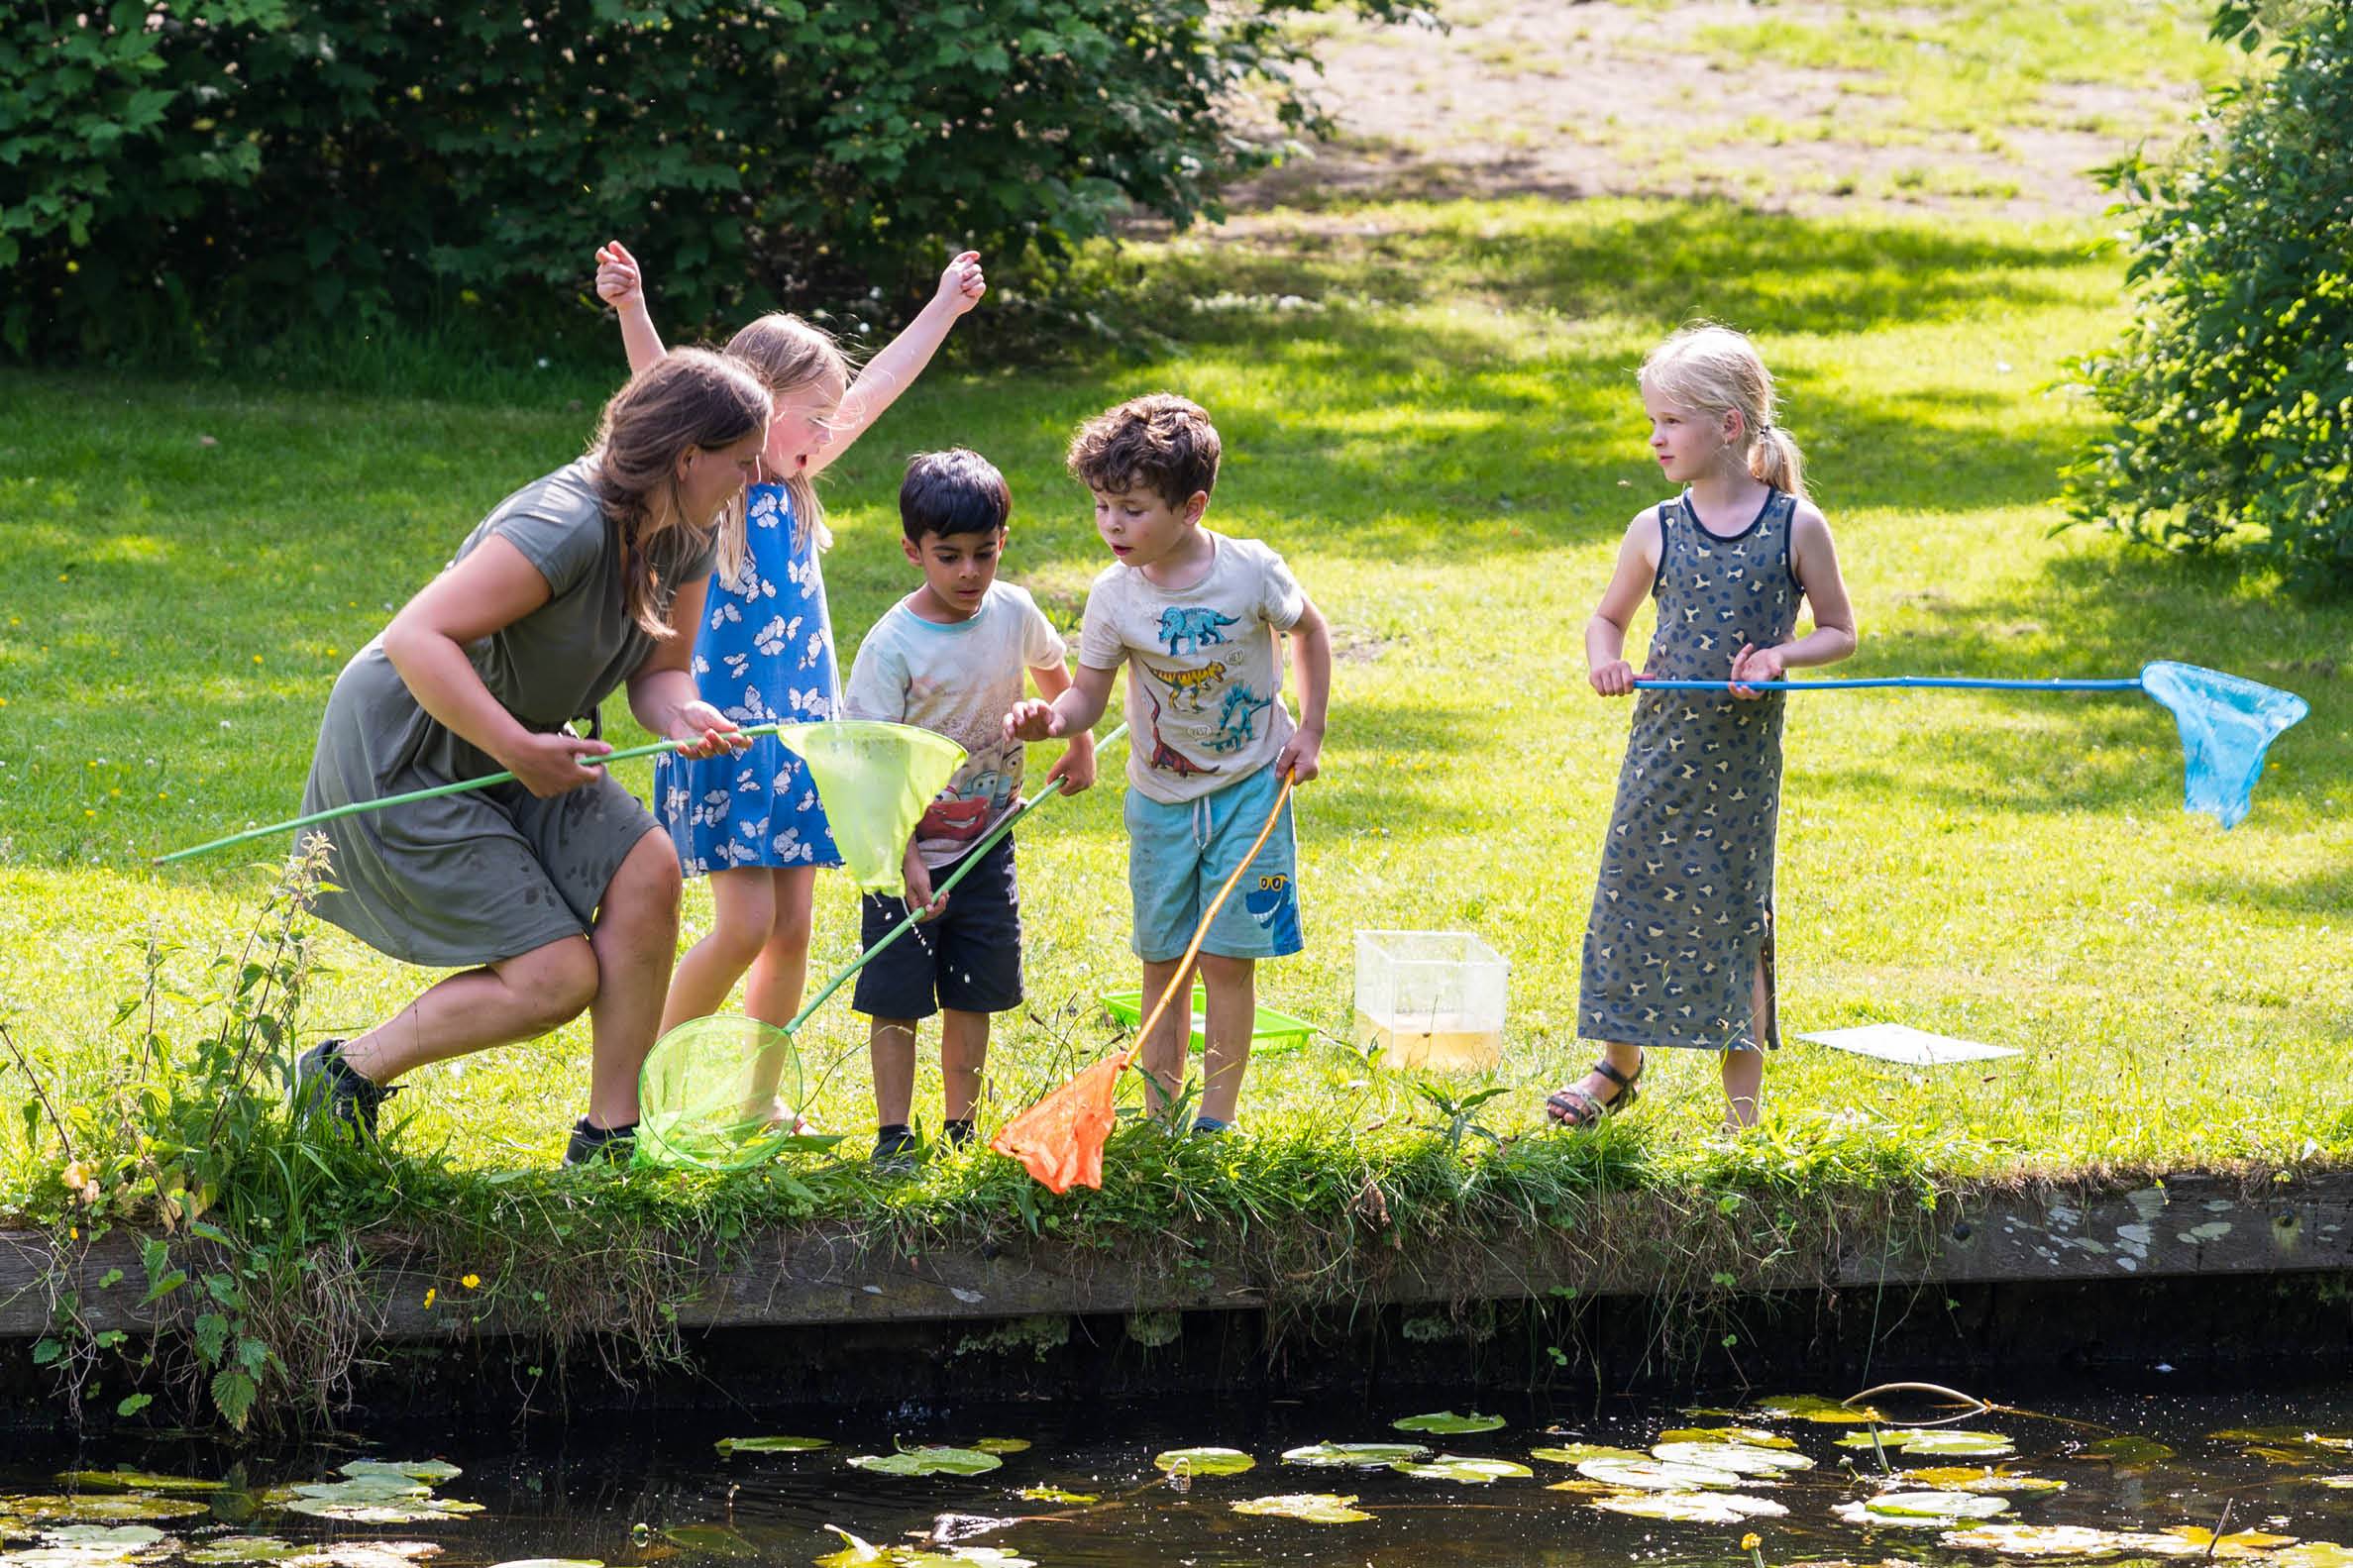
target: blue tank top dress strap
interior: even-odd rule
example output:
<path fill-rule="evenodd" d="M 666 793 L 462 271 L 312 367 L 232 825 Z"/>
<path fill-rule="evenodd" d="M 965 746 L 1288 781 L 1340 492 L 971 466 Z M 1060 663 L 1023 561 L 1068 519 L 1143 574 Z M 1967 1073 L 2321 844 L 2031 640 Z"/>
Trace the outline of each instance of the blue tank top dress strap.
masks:
<path fill-rule="evenodd" d="M 831 720 L 841 708 L 837 662 L 814 533 L 798 527 L 785 486 L 761 483 L 746 494 L 746 559 L 735 577 L 712 575 L 690 668 L 700 696 L 739 724 Z M 689 877 L 747 867 L 838 866 L 842 863 L 804 764 L 772 736 L 762 736 L 747 751 L 695 761 L 666 756 L 658 760 L 654 784 L 657 812 Z"/>
<path fill-rule="evenodd" d="M 1775 1047 L 1773 890 L 1784 697 L 1639 690 L 1584 942 L 1577 1027 L 1584 1038 L 1628 1044 L 1720 1050 Z M 1801 592 L 1789 552 L 1795 497 L 1773 489 L 1747 528 L 1732 536 L 1710 533 L 1685 495 L 1659 507 L 1660 555 L 1653 591 L 1658 617 L 1644 673 L 1659 679 L 1725 679 L 1742 645 L 1774 646 L 1793 634 Z M 1755 1017 L 1751 987 L 1764 974 L 1765 1015 Z"/>

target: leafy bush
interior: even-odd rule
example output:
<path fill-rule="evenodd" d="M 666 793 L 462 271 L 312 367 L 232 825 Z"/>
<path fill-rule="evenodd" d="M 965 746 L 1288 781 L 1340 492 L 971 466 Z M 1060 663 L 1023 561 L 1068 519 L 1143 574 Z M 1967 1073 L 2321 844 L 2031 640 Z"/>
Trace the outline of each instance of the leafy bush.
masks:
<path fill-rule="evenodd" d="M 2078 366 L 2113 424 L 2068 472 L 2071 511 L 2172 549 L 2198 551 L 2229 545 L 2280 566 L 2291 577 L 2320 588 L 2353 588 L 2353 260 L 2346 245 L 2353 195 L 2353 3 L 2323 0 L 2298 9 L 2275 36 L 2275 71 L 2215 94 L 2200 132 L 2179 157 L 2158 165 L 2136 155 L 2104 172 L 2136 217 L 2128 280 L 2141 291 L 2138 319 L 2114 351 Z M 2252 44 L 2256 36 L 2250 7 L 2225 6 L 2215 31 Z"/>
<path fill-rule="evenodd" d="M 1315 121 L 1294 77 L 1306 49 L 1289 20 L 1336 0 L 1263 0 L 1214 8 L 1197 0 L 541 0 L 525 8 L 380 5 L 368 0 L 119 0 L 86 8 L 21 5 L 0 29 L 0 268 L 11 273 L 0 336 L 20 358 L 236 342 L 333 322 L 544 332 L 581 293 L 594 242 L 624 236 L 648 262 L 673 321 L 914 285 L 953 244 L 1052 262 L 1131 206 L 1182 224 L 1214 210 L 1220 180 L 1279 156 L 1282 137 Z M 1272 135 L 1246 134 L 1240 88 L 1265 83 Z M 1337 0 L 1376 18 L 1406 15 L 1406 0 Z"/>

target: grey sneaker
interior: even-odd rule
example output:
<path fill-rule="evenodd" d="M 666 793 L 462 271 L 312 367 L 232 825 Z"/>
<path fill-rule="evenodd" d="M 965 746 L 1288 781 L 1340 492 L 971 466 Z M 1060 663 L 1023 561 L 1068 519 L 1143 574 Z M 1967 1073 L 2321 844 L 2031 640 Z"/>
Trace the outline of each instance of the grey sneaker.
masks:
<path fill-rule="evenodd" d="M 381 1086 L 368 1079 L 342 1059 L 343 1039 L 327 1039 L 304 1053 L 297 1060 L 292 1091 L 293 1109 L 299 1118 L 322 1110 L 366 1139 L 376 1136 L 378 1106 L 400 1091 L 397 1086 Z"/>
<path fill-rule="evenodd" d="M 591 1164 L 627 1164 L 633 1156 L 637 1126 L 635 1122 L 609 1128 L 595 1127 L 585 1116 L 576 1122 L 571 1132 L 564 1161 L 565 1166 L 574 1167 Z"/>

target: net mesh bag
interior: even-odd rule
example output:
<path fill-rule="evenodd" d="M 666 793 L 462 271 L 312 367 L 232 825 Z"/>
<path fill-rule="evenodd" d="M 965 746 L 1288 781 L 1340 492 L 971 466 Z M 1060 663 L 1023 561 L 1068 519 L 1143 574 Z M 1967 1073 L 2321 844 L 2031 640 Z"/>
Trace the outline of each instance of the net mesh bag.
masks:
<path fill-rule="evenodd" d="M 2236 825 L 2250 810 L 2252 788 L 2261 776 L 2270 742 L 2308 713 L 2308 703 L 2300 696 L 2246 679 L 2192 665 L 2157 661 L 2142 671 L 2142 687 L 2176 716 L 2185 755 L 2185 808 L 2213 814 L 2225 829 Z"/>
<path fill-rule="evenodd" d="M 904 859 L 911 833 L 929 805 L 966 759 L 964 749 L 942 735 L 909 725 L 869 720 L 838 720 L 784 728 L 777 738 L 803 759 L 815 784 L 826 820 L 846 868 L 861 890 L 904 897 Z"/>
<path fill-rule="evenodd" d="M 801 1062 L 791 1034 L 779 1027 L 743 1015 L 714 1015 L 689 1021 L 663 1035 L 646 1060 L 640 1076 L 640 1115 L 634 1158 L 639 1164 L 740 1171 L 772 1157 L 795 1133 L 805 1089 Z"/>

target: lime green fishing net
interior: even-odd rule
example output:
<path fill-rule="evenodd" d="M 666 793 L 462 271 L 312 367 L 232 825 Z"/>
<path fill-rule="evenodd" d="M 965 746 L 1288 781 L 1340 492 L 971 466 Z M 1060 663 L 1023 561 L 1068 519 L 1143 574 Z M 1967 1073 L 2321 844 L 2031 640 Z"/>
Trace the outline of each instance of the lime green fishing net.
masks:
<path fill-rule="evenodd" d="M 633 1159 L 641 1164 L 736 1171 L 772 1158 L 795 1133 L 806 1087 L 793 1037 L 781 1027 L 739 1015 L 714 1015 L 689 1021 L 663 1035 L 647 1058 L 640 1077 L 640 1118 Z"/>

